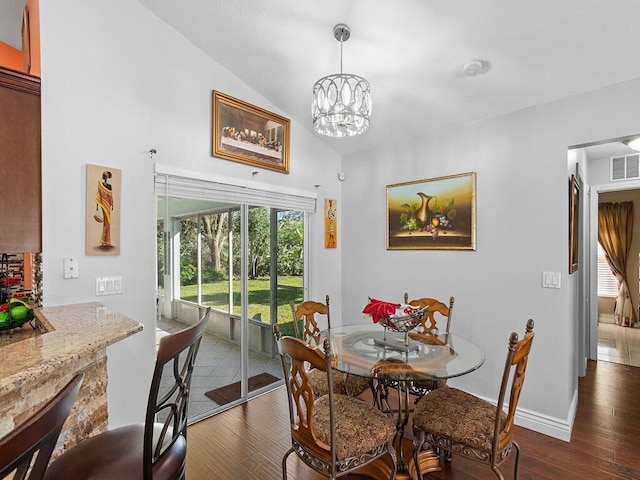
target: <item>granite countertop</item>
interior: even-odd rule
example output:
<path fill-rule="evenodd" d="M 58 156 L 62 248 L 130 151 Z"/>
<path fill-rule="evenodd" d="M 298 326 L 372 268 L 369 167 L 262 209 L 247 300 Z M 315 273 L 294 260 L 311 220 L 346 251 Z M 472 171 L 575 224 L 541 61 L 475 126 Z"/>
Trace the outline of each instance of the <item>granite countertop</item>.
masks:
<path fill-rule="evenodd" d="M 96 302 L 83 303 L 40 308 L 35 311 L 36 319 L 48 332 L 44 333 L 0 347 L 0 396 L 19 387 L 29 380 L 43 376 L 62 368 L 75 360 L 126 338 L 142 330 L 143 325 Z"/>

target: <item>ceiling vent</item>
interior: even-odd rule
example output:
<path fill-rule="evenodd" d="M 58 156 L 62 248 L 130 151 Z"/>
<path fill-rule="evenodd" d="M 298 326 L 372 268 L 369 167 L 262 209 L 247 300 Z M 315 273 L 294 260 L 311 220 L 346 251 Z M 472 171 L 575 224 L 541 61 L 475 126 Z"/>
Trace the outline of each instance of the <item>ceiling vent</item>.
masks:
<path fill-rule="evenodd" d="M 640 154 L 632 154 L 624 156 L 611 157 L 610 164 L 610 177 L 611 181 L 617 181 L 631 179 L 636 179 L 640 178 Z"/>

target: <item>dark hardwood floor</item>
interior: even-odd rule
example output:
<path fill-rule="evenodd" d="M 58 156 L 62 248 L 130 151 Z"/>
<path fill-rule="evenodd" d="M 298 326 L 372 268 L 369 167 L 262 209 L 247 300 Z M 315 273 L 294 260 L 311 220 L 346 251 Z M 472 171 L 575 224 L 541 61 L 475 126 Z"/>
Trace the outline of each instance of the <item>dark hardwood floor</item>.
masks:
<path fill-rule="evenodd" d="M 640 368 L 600 361 L 589 363 L 586 376 L 579 382 L 579 404 L 571 442 L 566 442 L 516 426 L 515 437 L 522 449 L 519 479 L 524 480 L 595 480 L 640 479 L 640 453 L 638 447 L 640 436 Z M 281 458 L 290 445 L 287 408 L 285 391 L 282 387 L 247 403 L 190 426 L 188 432 L 187 480 L 277 480 L 282 478 Z M 425 475 L 425 480 L 475 480 L 496 478 L 487 466 L 454 455 L 443 471 Z M 292 454 L 288 460 L 289 480 L 318 480 L 325 478 L 311 471 Z M 513 453 L 501 469 L 506 479 L 513 478 Z"/>

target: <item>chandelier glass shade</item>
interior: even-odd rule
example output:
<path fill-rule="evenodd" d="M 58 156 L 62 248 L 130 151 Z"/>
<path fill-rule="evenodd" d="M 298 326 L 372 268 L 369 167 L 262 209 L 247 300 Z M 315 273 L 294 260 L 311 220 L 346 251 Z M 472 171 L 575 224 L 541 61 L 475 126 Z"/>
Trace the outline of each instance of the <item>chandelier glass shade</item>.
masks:
<path fill-rule="evenodd" d="M 341 42 L 341 73 L 325 76 L 316 81 L 313 87 L 312 112 L 313 123 L 315 131 L 323 135 L 334 137 L 354 136 L 365 132 L 369 128 L 372 105 L 370 85 L 366 79 L 357 75 L 342 73 L 342 42 L 347 40 L 350 35 L 348 27 L 342 24 L 334 26 L 334 37 Z"/>

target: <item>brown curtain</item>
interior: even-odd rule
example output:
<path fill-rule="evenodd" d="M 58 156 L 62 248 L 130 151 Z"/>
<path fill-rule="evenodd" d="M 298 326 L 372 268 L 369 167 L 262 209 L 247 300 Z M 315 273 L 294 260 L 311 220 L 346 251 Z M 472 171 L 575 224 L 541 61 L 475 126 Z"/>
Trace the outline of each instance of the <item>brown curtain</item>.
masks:
<path fill-rule="evenodd" d="M 598 213 L 598 240 L 605 252 L 606 258 L 613 273 L 618 281 L 619 289 L 615 305 L 614 317 L 616 324 L 624 326 L 634 326 L 636 318 L 629 293 L 626 270 L 632 238 L 633 222 L 633 202 L 622 202 L 620 203 L 600 203 Z"/>

